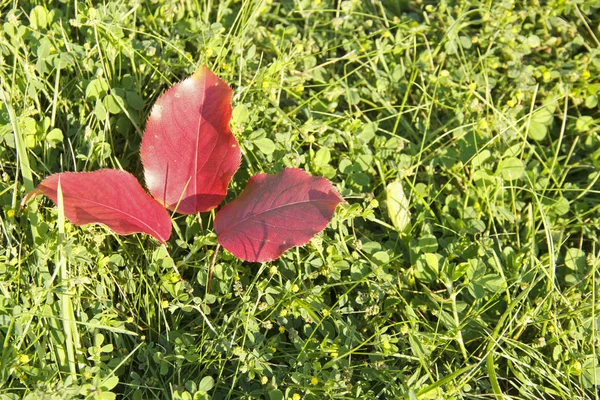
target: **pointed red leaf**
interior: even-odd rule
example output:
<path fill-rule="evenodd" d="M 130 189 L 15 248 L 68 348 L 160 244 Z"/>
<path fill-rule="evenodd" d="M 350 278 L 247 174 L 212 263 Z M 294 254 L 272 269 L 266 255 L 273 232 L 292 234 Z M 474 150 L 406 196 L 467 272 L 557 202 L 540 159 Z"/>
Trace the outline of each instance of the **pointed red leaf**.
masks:
<path fill-rule="evenodd" d="M 173 86 L 157 100 L 147 121 L 140 152 L 145 172 L 146 183 L 151 194 L 168 208 L 183 214 L 192 214 L 213 209 L 224 199 L 229 182 L 240 165 L 241 155 L 239 146 L 229 127 L 232 110 L 231 105 L 232 90 L 226 83 L 211 72 L 207 67 L 203 66 L 191 77 Z"/>
<path fill-rule="evenodd" d="M 78 173 L 68 172 L 51 175 L 39 184 L 36 189 L 25 197 L 24 202 L 39 194 L 45 194 L 57 205 L 57 190 L 59 179 L 63 196 L 64 214 L 73 224 L 80 225 L 95 223 L 104 224 L 117 233 L 125 235 L 137 232 L 148 233 L 163 243 L 171 236 L 171 225 L 170 216 L 163 206 L 147 194 L 133 175 L 124 171 L 107 169 L 90 172 L 82 172 Z"/>
<path fill-rule="evenodd" d="M 326 178 L 313 177 L 301 169 L 285 169 L 277 175 L 259 174 L 250 178 L 244 191 L 233 201 L 222 208 L 217 212 L 214 224 L 215 231 L 219 234 L 218 241 L 226 249 L 237 257 L 246 261 L 259 262 L 271 261 L 292 247 L 305 244 L 317 233 L 324 229 L 332 217 L 336 207 L 343 200 Z"/>

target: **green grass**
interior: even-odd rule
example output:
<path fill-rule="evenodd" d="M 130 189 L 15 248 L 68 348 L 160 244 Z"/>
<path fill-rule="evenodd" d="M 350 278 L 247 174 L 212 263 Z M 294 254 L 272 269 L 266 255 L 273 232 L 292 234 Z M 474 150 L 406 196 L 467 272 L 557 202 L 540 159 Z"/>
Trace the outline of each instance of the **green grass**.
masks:
<path fill-rule="evenodd" d="M 158 3 L 144 0 L 100 3 L 0 2 L 0 61 L 0 399 L 238 399 L 406 398 L 411 399 L 597 399 L 600 382 L 599 236 L 600 218 L 600 41 L 600 6 L 597 2 L 535 1 L 462 1 L 206 0 Z M 41 197 L 19 210 L 21 198 L 52 172 L 122 168 L 142 178 L 138 151 L 145 120 L 155 99 L 169 86 L 191 74 L 204 63 L 234 87 L 232 129 L 243 150 L 242 166 L 231 183 L 229 202 L 240 192 L 251 174 L 297 167 L 330 179 L 345 198 L 329 227 L 305 247 L 289 250 L 280 260 L 265 264 L 243 263 L 222 250 L 217 254 L 210 295 L 204 292 L 207 274 L 216 246 L 212 214 L 174 217 L 174 235 L 164 247 L 146 235 L 116 236 L 102 226 L 77 227 L 64 220 L 62 210 Z M 404 228 L 388 211 L 387 186 L 398 180 L 409 202 L 410 224 Z"/>

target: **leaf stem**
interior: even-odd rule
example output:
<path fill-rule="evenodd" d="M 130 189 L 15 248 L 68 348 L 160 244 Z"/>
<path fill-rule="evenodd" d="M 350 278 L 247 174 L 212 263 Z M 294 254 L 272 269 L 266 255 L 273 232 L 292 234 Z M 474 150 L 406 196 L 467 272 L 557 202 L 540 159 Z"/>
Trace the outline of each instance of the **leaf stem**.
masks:
<path fill-rule="evenodd" d="M 215 249 L 212 260 L 210 265 L 207 279 L 206 290 L 206 294 L 210 294 L 210 284 L 217 255 L 219 250 L 221 246 L 220 243 L 217 243 L 217 247 Z"/>

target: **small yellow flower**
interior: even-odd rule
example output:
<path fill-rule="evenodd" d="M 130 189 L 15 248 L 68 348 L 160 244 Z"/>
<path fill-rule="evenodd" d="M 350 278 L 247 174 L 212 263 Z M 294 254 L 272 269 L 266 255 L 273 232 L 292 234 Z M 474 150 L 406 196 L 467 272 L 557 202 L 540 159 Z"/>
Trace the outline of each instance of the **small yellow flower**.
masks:
<path fill-rule="evenodd" d="M 520 91 L 517 91 L 516 94 L 516 99 L 520 101 L 524 99 L 524 93 Z"/>
<path fill-rule="evenodd" d="M 302 396 L 300 394 L 296 393 L 294 393 L 292 397 L 292 400 L 301 400 L 302 398 Z"/>
<path fill-rule="evenodd" d="M 20 364 L 28 364 L 30 360 L 29 356 L 26 354 L 21 354 L 20 356 L 19 354 L 18 360 Z"/>
<path fill-rule="evenodd" d="M 320 382 L 319 381 L 317 377 L 312 377 L 311 379 L 311 383 L 312 385 L 316 385 Z"/>
<path fill-rule="evenodd" d="M 382 343 L 382 349 L 386 352 L 390 351 L 392 347 L 388 340 L 384 340 Z"/>
<path fill-rule="evenodd" d="M 285 327 L 284 326 L 281 326 L 279 327 L 279 331 L 282 335 L 285 331 Z"/>
<path fill-rule="evenodd" d="M 299 290 L 299 286 L 297 284 L 293 284 L 291 287 L 291 291 L 294 293 L 297 293 Z"/>
<path fill-rule="evenodd" d="M 582 75 L 581 75 L 584 80 L 588 80 L 591 76 L 590 72 L 587 70 L 586 70 L 582 72 Z"/>
<path fill-rule="evenodd" d="M 576 361 L 572 363 L 569 369 L 570 374 L 578 376 L 581 375 L 582 369 L 582 365 L 580 361 Z"/>
<path fill-rule="evenodd" d="M 169 306 L 169 302 L 166 300 L 162 300 L 161 302 L 161 306 L 163 309 L 168 307 Z"/>
<path fill-rule="evenodd" d="M 545 82 L 546 80 L 546 82 L 551 80 L 552 79 L 552 75 L 551 72 L 547 71 L 543 73 L 542 77 Z"/>
<path fill-rule="evenodd" d="M 280 317 L 286 317 L 288 314 L 288 310 L 284 308 L 282 309 L 281 310 L 279 314 Z"/>
<path fill-rule="evenodd" d="M 261 384 L 264 385 L 266 385 L 267 384 L 269 380 L 267 376 L 262 376 L 261 380 Z"/>

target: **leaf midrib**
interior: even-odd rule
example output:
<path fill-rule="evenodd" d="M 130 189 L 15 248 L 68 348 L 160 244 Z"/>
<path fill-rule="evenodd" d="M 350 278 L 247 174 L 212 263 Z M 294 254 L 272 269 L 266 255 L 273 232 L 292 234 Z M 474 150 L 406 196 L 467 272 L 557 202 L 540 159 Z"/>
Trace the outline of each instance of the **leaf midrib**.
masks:
<path fill-rule="evenodd" d="M 334 200 L 306 200 L 302 201 L 296 202 L 279 206 L 263 211 L 257 213 L 244 218 L 232 225 L 227 229 L 220 234 L 226 234 L 233 230 L 233 228 L 244 223 L 245 222 L 254 217 L 269 213 L 276 210 L 292 206 L 308 203 L 317 203 L 321 202 L 325 203 L 330 202 L 334 202 Z"/>
<path fill-rule="evenodd" d="M 149 225 L 142 220 L 135 216 L 119 209 L 96 201 L 75 195 L 68 195 L 70 197 L 97 205 L 108 209 L 113 210 L 119 213 L 127 216 L 139 222 L 143 225 L 147 227 L 150 231 L 155 233 L 159 237 L 162 239 L 162 235 L 160 234 L 154 229 Z M 96 223 L 102 223 L 101 221 Z"/>

